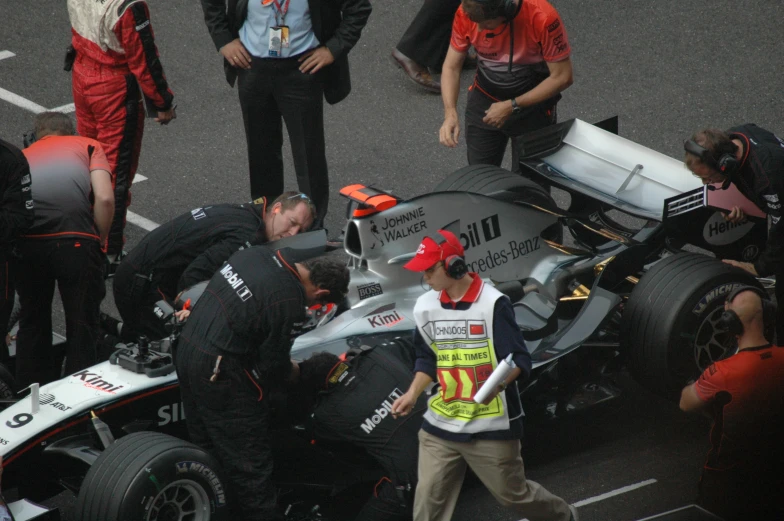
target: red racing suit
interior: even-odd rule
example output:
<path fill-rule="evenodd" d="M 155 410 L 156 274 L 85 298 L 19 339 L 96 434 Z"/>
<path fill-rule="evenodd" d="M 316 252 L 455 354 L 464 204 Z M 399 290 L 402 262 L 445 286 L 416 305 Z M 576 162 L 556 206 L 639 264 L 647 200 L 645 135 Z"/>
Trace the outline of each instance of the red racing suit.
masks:
<path fill-rule="evenodd" d="M 118 254 L 122 249 L 126 211 L 131 199 L 130 189 L 138 164 L 145 118 L 140 90 L 156 111 L 167 111 L 172 107 L 173 95 L 168 86 L 155 44 L 147 4 L 142 0 L 68 0 L 68 8 L 72 29 L 72 44 L 77 54 L 73 68 L 72 87 L 77 119 L 77 130 L 81 136 L 95 139 L 102 143 L 112 171 L 115 194 L 115 214 L 108 242 L 108 254 Z"/>

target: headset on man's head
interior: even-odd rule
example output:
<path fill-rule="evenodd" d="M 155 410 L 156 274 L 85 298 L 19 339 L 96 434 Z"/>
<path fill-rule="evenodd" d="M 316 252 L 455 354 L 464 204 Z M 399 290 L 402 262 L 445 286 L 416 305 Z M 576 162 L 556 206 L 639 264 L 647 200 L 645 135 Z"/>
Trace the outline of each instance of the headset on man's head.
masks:
<path fill-rule="evenodd" d="M 738 170 L 740 166 L 740 162 L 732 153 L 724 153 L 718 158 L 713 155 L 710 150 L 700 145 L 692 139 L 689 139 L 684 142 L 684 150 L 700 158 L 703 163 L 727 177 L 725 183 L 728 184 L 732 177 Z"/>
<path fill-rule="evenodd" d="M 456 279 L 462 279 L 468 272 L 468 268 L 464 256 L 460 255 L 451 255 L 445 256 L 443 245 L 448 244 L 457 250 L 461 250 L 462 246 L 457 238 L 458 243 L 456 244 L 439 230 L 437 238 L 430 237 L 438 246 L 442 253 L 442 260 L 444 264 L 444 269 L 451 278 Z"/>
<path fill-rule="evenodd" d="M 770 301 L 769 297 L 766 291 L 756 286 L 742 285 L 731 292 L 726 299 L 726 303 L 732 303 L 739 294 L 746 291 L 750 291 L 758 295 L 761 301 L 763 317 L 763 328 L 767 339 L 769 330 L 772 331 L 776 316 L 776 305 Z M 717 326 L 735 336 L 739 336 L 743 334 L 745 330 L 742 321 L 736 312 L 730 309 L 723 312 L 718 321 Z"/>

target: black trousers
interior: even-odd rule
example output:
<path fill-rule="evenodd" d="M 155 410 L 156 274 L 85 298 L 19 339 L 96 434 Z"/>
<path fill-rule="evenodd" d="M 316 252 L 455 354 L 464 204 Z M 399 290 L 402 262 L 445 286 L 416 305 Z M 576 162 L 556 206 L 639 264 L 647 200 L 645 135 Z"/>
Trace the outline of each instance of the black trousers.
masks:
<path fill-rule="evenodd" d="M 462 0 L 424 0 L 423 5 L 416 15 L 396 46 L 400 52 L 420 65 L 440 70 L 442 66 L 450 44 L 453 20 Z"/>
<path fill-rule="evenodd" d="M 512 115 L 500 129 L 489 125 L 483 122 L 484 113 L 495 101 L 480 91 L 477 87 L 473 86 L 469 91 L 465 118 L 468 164 L 487 164 L 501 166 L 508 142 L 512 139 L 512 171 L 519 171 L 519 145 L 516 138 L 524 134 L 547 126 L 556 123 L 557 119 L 555 107 L 549 108 L 537 106 L 518 115 Z"/>
<path fill-rule="evenodd" d="M 5 343 L 5 338 L 10 329 L 9 323 L 14 304 L 15 287 L 14 280 L 14 273 L 15 263 L 6 260 L 0 261 L 0 329 L 2 329 L 2 344 L 0 344 L 0 363 L 6 363 L 9 358 L 8 346 Z"/>
<path fill-rule="evenodd" d="M 181 336 L 176 353 L 176 365 L 183 405 L 187 415 L 187 426 L 191 441 L 208 451 L 220 462 L 228 483 L 227 492 L 233 519 L 249 521 L 270 521 L 283 519 L 276 508 L 276 490 L 271 481 L 273 460 L 269 438 L 270 415 L 266 396 L 262 397 L 259 389 L 249 377 L 237 356 L 224 354 L 219 367 L 220 371 L 215 382 L 210 382 L 218 353 L 205 351 L 191 339 Z"/>
<path fill-rule="evenodd" d="M 159 289 L 159 280 L 155 276 L 151 281 L 146 274 L 139 273 L 128 263 L 123 262 L 118 268 L 113 279 L 113 292 L 115 304 L 123 322 L 122 341 L 137 341 L 139 335 L 144 335 L 152 340 L 164 338 L 168 335 L 163 323 L 153 312 L 156 302 L 163 300 L 172 301 L 171 295 L 167 295 Z"/>
<path fill-rule="evenodd" d="M 377 484 L 370 498 L 364 505 L 354 521 L 411 521 L 413 517 L 413 495 L 416 488 L 416 480 L 409 482 L 393 482 L 385 479 Z"/>
<path fill-rule="evenodd" d="M 99 323 L 99 306 L 105 294 L 105 285 L 103 277 L 103 255 L 97 241 L 69 239 L 56 240 L 28 240 L 19 244 L 20 258 L 17 269 L 17 290 L 21 304 L 20 325 L 17 337 L 16 378 L 20 389 L 34 382 L 44 383 L 59 377 L 60 369 L 56 364 L 52 351 L 52 302 L 56 282 L 58 287 L 65 313 L 67 344 L 65 370 L 67 375 L 96 364 L 96 346 Z"/>
<path fill-rule="evenodd" d="M 238 89 L 246 136 L 248 152 L 251 192 L 253 199 L 264 196 L 272 200 L 284 191 L 284 174 L 282 154 L 282 122 L 285 121 L 292 149 L 292 154 L 299 190 L 305 193 L 314 201 L 318 213 L 317 222 L 322 222 L 327 213 L 329 198 L 328 171 L 325 148 L 323 113 L 323 82 L 320 74 L 304 74 L 299 71 L 299 63 L 296 58 L 276 59 L 262 59 L 253 57 L 250 70 L 240 69 L 238 73 Z"/>

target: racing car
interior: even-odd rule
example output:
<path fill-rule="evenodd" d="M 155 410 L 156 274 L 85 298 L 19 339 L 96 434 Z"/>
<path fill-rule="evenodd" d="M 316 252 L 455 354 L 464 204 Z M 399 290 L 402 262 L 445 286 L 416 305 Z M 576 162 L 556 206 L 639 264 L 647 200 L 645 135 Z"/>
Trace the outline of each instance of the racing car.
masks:
<path fill-rule="evenodd" d="M 740 285 L 763 285 L 760 281 L 714 257 L 754 261 L 766 239 L 766 221 L 752 218 L 746 224 L 730 224 L 706 202 L 705 189 L 678 161 L 617 136 L 617 119 L 593 125 L 580 120 L 571 120 L 525 136 L 520 167 L 525 176 L 487 165 L 469 166 L 451 174 L 430 192 L 406 200 L 379 189 L 358 184 L 341 189 L 348 202 L 343 244 L 351 274 L 349 293 L 343 305 L 312 311 L 311 329 L 293 342 L 292 357 L 300 360 L 319 350 L 341 354 L 351 347 L 412 342 L 414 301 L 427 289 L 420 275 L 401 268 L 413 256 L 423 236 L 447 228 L 461 238 L 469 268 L 509 297 L 533 360 L 533 372 L 522 392 L 526 403 L 558 415 L 614 395 L 611 386 L 591 399 L 585 396 L 617 368 L 627 367 L 640 383 L 662 396 L 671 397 L 710 363 L 733 353 L 732 339 L 717 327 L 725 296 Z M 185 418 L 167 343 L 143 343 L 117 351 L 110 360 L 40 387 L 0 411 L 0 451 L 5 469 L 3 489 L 15 488 L 20 500 L 10 505 L 18 521 L 55 514 L 31 505 L 66 489 L 76 493 L 75 517 L 81 520 L 228 519 L 224 481 L 213 457 L 186 441 Z M 278 426 L 273 434 L 277 462 L 275 480 L 282 491 L 332 494 L 378 478 L 378 469 L 354 451 L 313 444 L 303 427 Z M 322 231 L 286 239 L 287 245 L 322 253 L 327 240 Z M 550 193 L 556 189 L 570 202 L 558 206 Z M 384 421 L 389 415 L 369 414 L 370 424 Z M 467 338 L 473 333 L 468 324 L 456 324 Z"/>

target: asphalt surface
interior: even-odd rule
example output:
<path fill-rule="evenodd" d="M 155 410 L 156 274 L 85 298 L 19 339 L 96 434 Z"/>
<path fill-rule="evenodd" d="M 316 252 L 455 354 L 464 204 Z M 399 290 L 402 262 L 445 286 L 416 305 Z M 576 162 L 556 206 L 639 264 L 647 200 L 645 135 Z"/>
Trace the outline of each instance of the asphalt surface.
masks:
<path fill-rule="evenodd" d="M 780 64 L 784 51 L 780 22 L 784 17 L 784 5 L 777 1 L 678 0 L 569 2 L 556 0 L 572 44 L 575 81 L 558 107 L 560 120 L 576 117 L 591 122 L 618 114 L 622 136 L 674 157 L 682 157 L 682 143 L 693 131 L 708 126 L 723 128 L 749 121 L 782 134 L 784 68 Z M 700 463 L 707 448 L 707 425 L 702 419 L 683 416 L 676 407 L 651 396 L 627 380 L 625 397 L 577 418 L 547 422 L 529 422 L 524 453 L 529 476 L 571 502 L 585 501 L 579 508 L 582 520 L 622 521 L 636 519 L 689 503 L 695 494 Z M 166 128 L 148 120 L 139 171 L 147 180 L 134 185 L 132 211 L 157 223 L 206 203 L 249 200 L 246 152 L 237 95 L 224 81 L 221 62 L 206 31 L 198 2 L 181 0 L 151 1 L 152 21 L 164 68 L 176 97 L 178 119 Z M 335 235 L 343 225 L 344 206 L 337 189 L 351 183 L 371 184 L 406 197 L 424 192 L 466 162 L 464 142 L 455 150 L 439 146 L 437 135 L 443 116 L 440 98 L 417 88 L 388 59 L 391 50 L 420 5 L 420 0 L 378 1 L 360 42 L 351 53 L 353 92 L 345 102 L 325 108 L 327 151 L 332 183 L 328 228 Z M 63 54 L 70 37 L 65 2 L 7 2 L 0 34 L 0 50 L 16 54 L 0 61 L 0 88 L 49 109 L 71 103 L 70 75 L 62 71 Z M 483 487 L 469 481 L 462 496 L 455 520 L 484 519 L 512 520 L 519 517 L 502 510 Z M 9 102 L 7 93 L 0 98 L 0 136 L 21 145 L 22 133 L 32 126 L 33 112 Z M 284 145 L 287 186 L 296 188 L 290 152 Z M 146 232 L 135 225 L 127 226 L 128 248 Z M 637 484 L 639 488 L 598 501 L 596 496 Z M 465 71 L 462 82 L 467 85 L 473 72 Z M 110 293 L 104 307 L 112 310 Z"/>

